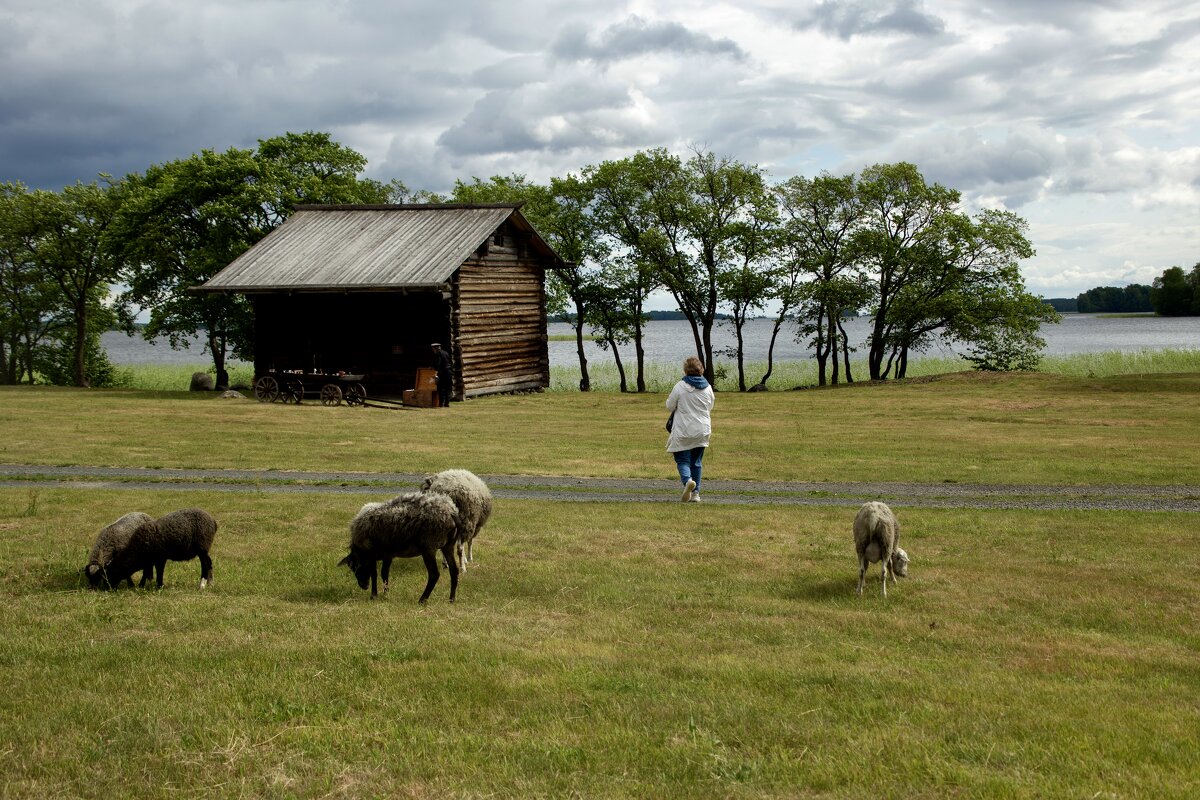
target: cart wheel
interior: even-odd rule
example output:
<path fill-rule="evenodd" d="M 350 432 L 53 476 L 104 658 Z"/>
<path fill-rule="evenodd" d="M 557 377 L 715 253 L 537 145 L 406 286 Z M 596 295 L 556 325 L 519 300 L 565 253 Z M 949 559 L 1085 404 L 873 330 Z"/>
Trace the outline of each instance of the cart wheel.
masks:
<path fill-rule="evenodd" d="M 299 404 L 302 402 L 304 391 L 303 383 L 297 380 L 288 381 L 284 399 L 284 403 L 292 403 Z"/>
<path fill-rule="evenodd" d="M 365 404 L 366 396 L 366 391 L 364 386 L 360 383 L 353 383 L 348 386 L 345 392 L 345 400 L 348 405 L 353 406 L 360 406 Z"/>
<path fill-rule="evenodd" d="M 275 378 L 268 375 L 260 377 L 254 384 L 254 392 L 256 399 L 260 402 L 266 403 L 273 402 L 279 398 L 280 391 L 278 383 Z"/>
<path fill-rule="evenodd" d="M 340 387 L 334 384 L 327 384 L 322 387 L 321 394 L 321 403 L 326 406 L 335 406 L 340 405 L 343 395 Z"/>

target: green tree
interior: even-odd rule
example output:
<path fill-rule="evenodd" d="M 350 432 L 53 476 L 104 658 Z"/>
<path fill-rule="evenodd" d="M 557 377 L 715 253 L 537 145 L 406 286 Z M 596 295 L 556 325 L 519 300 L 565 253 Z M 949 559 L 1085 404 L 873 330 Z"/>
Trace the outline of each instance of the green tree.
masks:
<path fill-rule="evenodd" d="M 774 197 L 763 184 L 762 189 L 763 195 L 750 203 L 746 213 L 733 224 L 734 231 L 731 240 L 732 263 L 722 268 L 718 273 L 719 298 L 731 311 L 729 323 L 734 328 L 735 340 L 733 354 L 737 367 L 739 391 L 747 391 L 744 360 L 745 347 L 744 328 L 752 313 L 763 310 L 774 293 L 777 278 L 776 259 L 780 252 L 780 222 Z"/>
<path fill-rule="evenodd" d="M 665 257 L 650 210 L 649 195 L 657 179 L 663 177 L 659 167 L 674 165 L 664 151 L 651 151 L 616 161 L 609 161 L 583 168 L 583 177 L 594 195 L 593 216 L 596 233 L 604 241 L 608 258 L 599 270 L 603 273 L 620 272 L 619 285 L 625 287 L 626 295 L 621 302 L 627 307 L 632 325 L 630 335 L 635 351 L 635 379 L 638 393 L 646 391 L 645 372 L 644 327 L 648 318 L 644 307 L 650 295 L 660 287 L 657 265 Z"/>
<path fill-rule="evenodd" d="M 1189 277 L 1181 267 L 1174 266 L 1165 270 L 1162 275 L 1154 280 L 1151 289 L 1151 299 L 1155 312 L 1162 316 L 1183 316 L 1190 315 L 1193 309 L 1194 289 Z"/>
<path fill-rule="evenodd" d="M 329 133 L 309 131 L 302 133 L 288 133 L 259 141 L 254 158 L 262 165 L 261 174 L 264 183 L 270 187 L 271 200 L 267 207 L 267 227 L 272 229 L 282 223 L 301 204 L 379 204 L 388 202 L 390 193 L 396 187 L 357 177 L 367 167 L 367 159 L 357 152 L 334 141 Z"/>
<path fill-rule="evenodd" d="M 333 141 L 328 134 L 309 132 L 260 140 L 258 152 L 235 148 L 222 153 L 207 150 L 127 177 L 128 196 L 111 237 L 112 250 L 120 255 L 128 290 L 122 297 L 127 307 L 149 308 L 151 317 L 142 334 L 148 340 L 165 335 L 173 348 L 186 347 L 191 338 L 202 331 L 216 371 L 218 385 L 228 385 L 227 357 L 252 358 L 252 314 L 244 296 L 192 292 L 192 288 L 204 283 L 286 219 L 300 203 L 378 203 L 388 198 L 384 185 L 355 177 L 367 162 L 361 155 Z"/>
<path fill-rule="evenodd" d="M 1033 255 L 1025 221 L 1011 212 L 987 210 L 972 218 L 958 211 L 959 193 L 936 184 L 928 185 L 913 164 L 873 166 L 863 172 L 859 185 L 868 212 L 864 228 L 856 238 L 860 263 L 874 286 L 873 315 L 868 362 L 872 380 L 905 376 L 909 353 L 927 348 L 937 339 L 967 344 L 988 364 L 1028 363 L 1013 352 L 1042 346 L 1036 331 L 1041 322 L 1058 320 L 1056 312 L 1026 292 L 1017 262 Z"/>
<path fill-rule="evenodd" d="M 129 288 L 123 296 L 124 303 L 150 310 L 149 321 L 141 333 L 149 341 L 164 335 L 173 349 L 185 348 L 194 336 L 202 332 L 216 371 L 218 386 L 228 385 L 227 359 L 230 355 L 251 358 L 251 310 L 243 296 L 192 292 L 262 238 L 281 217 L 275 189 L 268 181 L 265 169 L 251 151 L 234 148 L 222 153 L 206 150 L 185 159 L 151 167 L 142 175 L 128 175 L 129 195 L 113 234 L 113 245 L 125 263 L 125 280 Z"/>
<path fill-rule="evenodd" d="M 784 232 L 787 251 L 795 269 L 807 277 L 805 293 L 794 294 L 794 307 L 799 309 L 801 298 L 809 300 L 803 306 L 811 310 L 801 319 L 800 332 L 802 336 L 810 336 L 818 369 L 818 385 L 827 384 L 827 362 L 832 361 L 832 383 L 839 383 L 839 346 L 844 358 L 846 382 L 853 382 L 849 361 L 850 345 L 841 321 L 847 313 L 856 313 L 869 300 L 863 283 L 853 275 L 857 257 L 854 238 L 864 223 L 865 208 L 853 175 L 835 176 L 826 173 L 816 178 L 795 177 L 776 187 L 784 213 Z"/>
<path fill-rule="evenodd" d="M 97 312 L 110 284 L 116 280 L 118 263 L 104 245 L 107 232 L 122 201 L 123 187 L 106 179 L 105 185 L 76 183 L 57 193 L 43 190 L 29 191 L 17 184 L 7 184 L 5 192 L 6 220 L 5 245 L 8 251 L 8 279 L 19 283 L 16 289 L 31 289 L 40 297 L 26 296 L 36 306 L 25 310 L 32 314 L 60 314 L 70 327 L 58 335 L 59 340 L 71 342 L 65 373 L 75 386 L 88 386 L 89 333 L 92 329 L 91 319 Z M 38 277 L 31 278 L 31 267 Z"/>
<path fill-rule="evenodd" d="M 939 223 L 943 216 L 954 212 L 960 197 L 958 192 L 937 184 L 929 185 L 914 165 L 907 163 L 875 165 L 864 170 L 860 177 L 858 187 L 865 211 L 864 225 L 854 237 L 860 265 L 871 275 L 874 291 L 871 332 L 869 338 L 868 368 L 872 381 L 887 378 L 894 362 L 899 356 L 901 369 L 908 349 L 919 344 L 919 338 L 910 329 L 913 319 L 914 285 L 925 279 L 926 270 L 938 268 L 942 231 Z M 907 310 L 900 305 L 907 297 L 910 301 Z"/>
<path fill-rule="evenodd" d="M 0 383 L 11 384 L 34 381 L 36 365 L 42 359 L 41 350 L 54 340 L 63 338 L 70 319 L 64 312 L 57 288 L 50 278 L 39 269 L 32 251 L 38 240 L 34 233 L 38 227 L 35 199 L 21 183 L 0 183 Z"/>

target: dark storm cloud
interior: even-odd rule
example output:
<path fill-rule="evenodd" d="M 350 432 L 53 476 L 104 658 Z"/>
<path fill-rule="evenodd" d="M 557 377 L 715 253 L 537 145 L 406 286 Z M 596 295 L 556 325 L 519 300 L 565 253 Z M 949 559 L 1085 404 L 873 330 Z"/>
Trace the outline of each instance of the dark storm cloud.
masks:
<path fill-rule="evenodd" d="M 564 61 L 590 60 L 596 62 L 613 62 L 649 54 L 700 54 L 724 56 L 741 61 L 747 56 L 736 43 L 727 38 L 717 39 L 691 30 L 677 22 L 649 21 L 637 15 L 633 15 L 594 34 L 583 24 L 564 27 L 549 48 L 553 55 Z"/>
<path fill-rule="evenodd" d="M 940 35 L 945 31 L 945 24 L 941 19 L 922 10 L 920 0 L 822 0 L 811 11 L 795 20 L 794 24 L 799 28 L 815 28 L 844 40 L 856 36 L 899 34 L 918 37 L 928 37 Z"/>

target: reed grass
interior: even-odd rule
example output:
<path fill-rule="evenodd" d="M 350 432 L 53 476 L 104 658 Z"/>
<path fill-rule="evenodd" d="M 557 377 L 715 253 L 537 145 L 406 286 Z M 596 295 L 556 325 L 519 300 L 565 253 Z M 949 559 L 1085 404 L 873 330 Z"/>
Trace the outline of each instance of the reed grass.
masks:
<path fill-rule="evenodd" d="M 1037 372 L 1082 377 L 1109 377 L 1119 375 L 1182 372 L 1200 372 L 1200 348 L 1127 351 L 1113 351 L 1042 357 Z M 210 365 L 137 365 L 118 365 L 118 379 L 115 387 L 151 391 L 182 391 L 188 388 L 192 374 L 198 371 L 213 373 Z M 811 360 L 775 362 L 767 385 L 770 390 L 781 390 L 817 384 L 816 364 Z M 970 364 L 958 356 L 934 356 L 919 357 L 909 363 L 907 376 L 911 378 L 958 372 L 970 368 Z M 645 378 L 648 392 L 668 392 L 678 379 L 679 364 L 652 362 L 646 365 Z M 592 390 L 604 392 L 619 391 L 620 379 L 614 362 L 610 360 L 591 360 L 588 367 Z M 577 391 L 581 374 L 576 363 L 552 366 L 549 392 Z M 722 359 L 716 362 L 717 388 L 722 391 L 738 390 L 736 363 Z M 240 362 L 230 367 L 231 385 L 251 386 L 254 378 L 252 365 Z M 756 384 L 766 372 L 767 362 L 748 362 L 745 367 L 747 386 Z M 865 359 L 851 361 L 851 371 L 856 380 L 866 380 L 868 371 Z M 626 364 L 627 386 L 636 389 L 636 379 L 632 364 Z"/>
<path fill-rule="evenodd" d="M 1121 375 L 1183 372 L 1200 372 L 1200 348 L 1129 351 L 1114 351 L 1043 357 L 1036 371 L 1049 374 L 1099 378 Z M 813 360 L 775 362 L 767 386 L 771 391 L 818 385 L 817 367 Z M 907 372 L 909 378 L 953 373 L 971 369 L 970 363 L 959 357 L 934 355 L 917 358 L 909 362 Z M 646 365 L 645 378 L 648 392 L 667 392 L 679 380 L 680 365 L 654 362 Z M 588 365 L 592 391 L 620 391 L 620 375 L 613 361 L 592 361 Z M 577 391 L 581 374 L 577 364 L 552 366 L 550 391 Z M 719 391 L 738 391 L 736 363 L 722 359 L 716 361 L 716 385 Z M 767 362 L 748 362 L 744 369 L 747 387 L 758 383 L 767 370 Z M 851 361 L 851 375 L 858 381 L 866 381 L 869 374 L 866 359 Z M 632 365 L 626 364 L 627 386 L 636 390 L 636 378 Z M 833 379 L 830 371 L 826 380 Z"/>

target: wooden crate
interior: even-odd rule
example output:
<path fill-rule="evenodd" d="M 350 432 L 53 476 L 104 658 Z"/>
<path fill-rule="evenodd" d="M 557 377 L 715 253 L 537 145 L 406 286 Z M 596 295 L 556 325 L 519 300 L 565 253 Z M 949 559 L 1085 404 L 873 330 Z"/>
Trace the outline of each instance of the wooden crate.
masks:
<path fill-rule="evenodd" d="M 437 407 L 439 402 L 436 390 L 423 389 L 411 390 L 404 390 L 402 394 L 403 405 L 428 408 Z"/>

